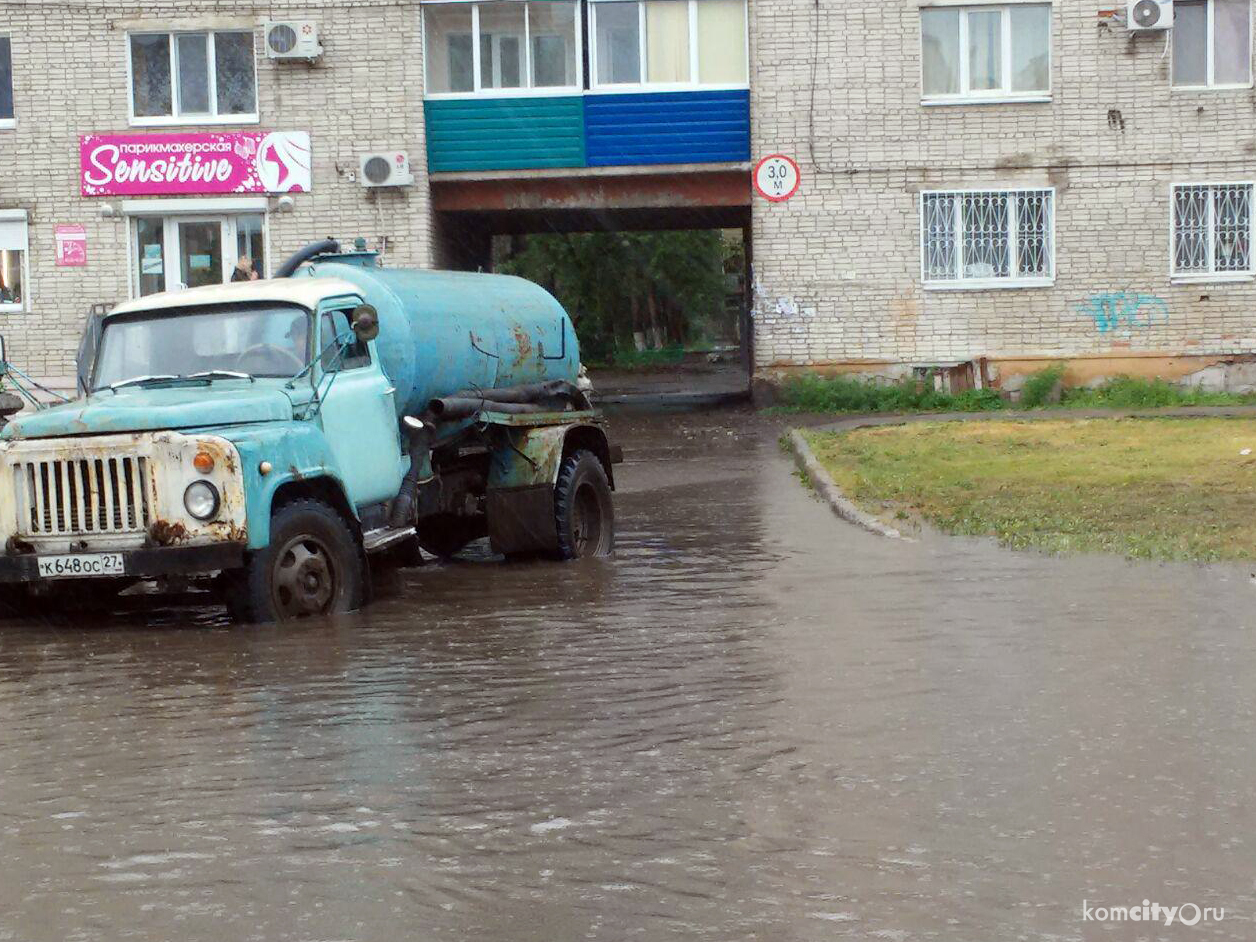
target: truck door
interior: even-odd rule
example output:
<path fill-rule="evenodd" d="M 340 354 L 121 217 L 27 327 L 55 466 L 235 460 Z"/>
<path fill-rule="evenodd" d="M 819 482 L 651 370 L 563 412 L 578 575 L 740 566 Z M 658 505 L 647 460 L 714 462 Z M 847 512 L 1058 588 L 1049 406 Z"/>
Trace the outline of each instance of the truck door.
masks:
<path fill-rule="evenodd" d="M 355 339 L 341 357 L 332 341 L 351 333 L 348 309 L 321 311 L 315 351 L 321 351 L 318 386 L 322 399 L 319 417 L 325 435 L 343 476 L 350 502 L 360 507 L 396 497 L 404 472 L 398 423 L 394 402 L 395 389 L 383 372 L 373 350 L 374 342 L 367 344 Z"/>

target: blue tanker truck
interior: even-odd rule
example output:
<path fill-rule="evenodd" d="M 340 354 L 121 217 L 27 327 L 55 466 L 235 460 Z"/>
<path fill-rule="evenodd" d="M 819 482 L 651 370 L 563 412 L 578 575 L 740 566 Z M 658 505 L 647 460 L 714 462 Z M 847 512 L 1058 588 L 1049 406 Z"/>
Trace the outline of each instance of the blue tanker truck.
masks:
<path fill-rule="evenodd" d="M 79 356 L 79 399 L 15 416 L 0 432 L 0 602 L 13 609 L 69 596 L 118 592 L 139 581 L 210 584 L 240 621 L 278 621 L 350 611 L 369 599 L 371 569 L 421 563 L 423 550 L 447 558 L 484 535 L 505 558 L 544 555 L 559 559 L 609 555 L 613 542 L 613 464 L 620 459 L 588 397 L 572 323 L 560 304 L 543 289 L 522 279 L 495 275 L 383 268 L 373 252 L 344 252 L 330 239 L 297 252 L 272 278 L 143 297 L 123 304 L 90 322 Z M 23 374 L 5 365 L 19 392 Z"/>

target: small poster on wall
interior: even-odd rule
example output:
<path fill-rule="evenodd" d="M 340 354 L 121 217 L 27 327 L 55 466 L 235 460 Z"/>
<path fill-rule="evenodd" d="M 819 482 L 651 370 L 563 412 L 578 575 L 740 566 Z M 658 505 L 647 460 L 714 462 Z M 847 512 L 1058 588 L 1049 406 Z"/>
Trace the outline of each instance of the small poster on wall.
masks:
<path fill-rule="evenodd" d="M 87 262 L 87 244 L 85 226 L 78 224 L 57 224 L 54 230 L 56 250 L 56 267 L 78 267 L 85 266 Z"/>

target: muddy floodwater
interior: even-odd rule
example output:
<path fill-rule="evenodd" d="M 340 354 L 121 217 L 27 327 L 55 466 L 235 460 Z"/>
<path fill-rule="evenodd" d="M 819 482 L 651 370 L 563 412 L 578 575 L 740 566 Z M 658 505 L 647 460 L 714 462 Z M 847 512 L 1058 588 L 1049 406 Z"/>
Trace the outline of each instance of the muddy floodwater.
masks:
<path fill-rule="evenodd" d="M 288 629 L 228 627 L 213 609 L 133 610 L 94 624 L 0 624 L 0 940 L 616 940 L 1119 940 L 1256 938 L 1256 592 L 1248 570 L 1010 553 L 980 541 L 893 542 L 841 524 L 797 480 L 769 420 L 730 412 L 614 419 L 629 461 L 618 469 L 619 552 L 612 561 L 504 566 L 487 556 L 407 572 L 360 616 Z M 1224 908 L 1224 919 L 1194 927 L 1086 921 L 1082 905 L 1136 906 L 1145 901 Z"/>

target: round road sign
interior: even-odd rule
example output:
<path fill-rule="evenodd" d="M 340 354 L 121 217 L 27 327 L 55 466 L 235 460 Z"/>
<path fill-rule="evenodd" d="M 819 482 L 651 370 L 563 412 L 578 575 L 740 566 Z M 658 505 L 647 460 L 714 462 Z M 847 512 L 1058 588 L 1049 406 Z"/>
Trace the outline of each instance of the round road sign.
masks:
<path fill-rule="evenodd" d="M 788 200 L 797 193 L 800 185 L 800 171 L 796 162 L 789 157 L 779 154 L 773 154 L 763 159 L 757 166 L 754 172 L 754 184 L 757 191 L 765 198 L 773 202 L 782 202 Z"/>

